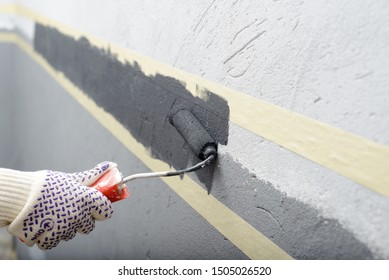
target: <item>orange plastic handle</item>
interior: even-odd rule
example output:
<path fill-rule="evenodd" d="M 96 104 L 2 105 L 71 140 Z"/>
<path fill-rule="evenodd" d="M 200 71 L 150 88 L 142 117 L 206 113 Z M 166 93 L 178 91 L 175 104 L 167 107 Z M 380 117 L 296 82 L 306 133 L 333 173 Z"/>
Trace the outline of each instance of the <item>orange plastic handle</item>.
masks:
<path fill-rule="evenodd" d="M 123 184 L 121 189 L 121 191 L 119 187 L 122 180 L 122 177 L 120 173 L 117 168 L 114 168 L 99 178 L 91 187 L 96 189 L 100 191 L 102 193 L 112 202 L 114 202 L 122 200 L 129 197 L 130 195 L 127 186 Z"/>

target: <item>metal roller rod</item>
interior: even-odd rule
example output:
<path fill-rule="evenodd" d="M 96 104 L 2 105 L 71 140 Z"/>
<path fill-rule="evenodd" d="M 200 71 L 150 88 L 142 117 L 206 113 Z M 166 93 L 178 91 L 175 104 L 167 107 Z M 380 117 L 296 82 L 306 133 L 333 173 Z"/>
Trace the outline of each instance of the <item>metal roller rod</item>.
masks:
<path fill-rule="evenodd" d="M 135 174 L 128 176 L 124 178 L 123 179 L 120 186 L 121 188 L 121 185 L 130 181 L 143 178 L 165 177 L 174 176 L 176 176 L 201 169 L 209 165 L 215 160 L 216 156 L 212 154 L 204 160 L 200 162 L 195 165 L 182 170 L 170 171 L 157 172 L 143 173 Z"/>

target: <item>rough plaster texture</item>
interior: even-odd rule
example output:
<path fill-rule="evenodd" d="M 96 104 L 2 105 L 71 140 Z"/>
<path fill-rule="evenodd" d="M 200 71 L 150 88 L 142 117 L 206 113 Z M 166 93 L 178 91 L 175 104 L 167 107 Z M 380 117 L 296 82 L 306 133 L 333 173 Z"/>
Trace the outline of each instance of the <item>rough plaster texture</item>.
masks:
<path fill-rule="evenodd" d="M 385 35 L 389 32 L 389 3 L 384 0 L 341 2 L 335 0 L 327 1 L 244 1 L 165 1 L 157 3 L 153 1 L 129 1 L 122 0 L 98 3 L 92 0 L 84 1 L 63 1 L 59 3 L 39 0 L 25 1 L 18 2 L 79 30 L 84 31 L 150 56 L 184 70 L 207 78 L 270 102 L 388 145 L 389 135 L 381 132 L 389 125 L 389 117 L 386 113 L 389 102 L 389 96 L 385 93 L 389 84 L 386 78 L 389 74 L 387 63 L 389 38 Z M 103 19 L 101 23 L 94 19 Z"/>
<path fill-rule="evenodd" d="M 387 129 L 389 122 L 389 97 L 386 93 L 389 87 L 388 42 L 388 1 L 354 1 L 350 2 L 328 1 L 301 2 L 295 1 L 235 1 L 221 4 L 217 1 L 196 1 L 190 2 L 168 1 L 157 3 L 150 1 L 113 1 L 99 5 L 94 1 L 56 1 L 18 1 L 62 23 L 150 56 L 174 66 L 302 114 L 358 134 L 387 145 L 389 141 Z M 220 149 L 221 154 L 232 158 L 259 179 L 270 184 L 288 196 L 316 210 L 318 214 L 326 219 L 335 220 L 369 248 L 376 258 L 389 258 L 389 205 L 388 200 L 336 174 L 230 123 L 229 145 Z M 237 177 L 243 174 L 241 168 L 236 168 L 233 174 Z M 237 206 L 237 212 L 245 208 Z M 95 19 L 105 18 L 101 23 Z"/>

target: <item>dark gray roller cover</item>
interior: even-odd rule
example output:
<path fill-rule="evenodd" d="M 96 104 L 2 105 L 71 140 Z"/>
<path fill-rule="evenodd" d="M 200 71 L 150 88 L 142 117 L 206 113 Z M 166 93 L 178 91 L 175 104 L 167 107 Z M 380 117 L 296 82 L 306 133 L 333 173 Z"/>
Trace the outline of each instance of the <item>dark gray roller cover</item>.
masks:
<path fill-rule="evenodd" d="M 189 110 L 183 109 L 178 111 L 170 117 L 170 122 L 177 130 L 194 152 L 202 161 L 212 154 L 217 154 L 217 143 L 212 138 L 199 121 Z"/>

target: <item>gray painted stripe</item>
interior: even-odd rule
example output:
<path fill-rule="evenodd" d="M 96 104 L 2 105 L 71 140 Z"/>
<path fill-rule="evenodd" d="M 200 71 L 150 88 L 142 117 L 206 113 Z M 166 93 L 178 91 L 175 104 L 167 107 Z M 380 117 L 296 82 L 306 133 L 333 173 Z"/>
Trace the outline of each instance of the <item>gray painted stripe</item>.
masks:
<path fill-rule="evenodd" d="M 212 194 L 224 204 L 259 230 L 296 259 L 369 259 L 374 258 L 372 253 L 366 245 L 354 237 L 353 233 L 347 230 L 335 219 L 328 219 L 321 216 L 316 209 L 283 193 L 270 183 L 259 179 L 240 164 L 235 161 L 227 154 L 219 157 L 219 166 L 215 171 L 214 179 L 215 185 L 212 189 Z"/>
<path fill-rule="evenodd" d="M 182 108 L 190 109 L 201 122 L 212 137 L 219 143 L 225 145 L 228 139 L 228 127 L 229 109 L 226 101 L 213 93 L 206 92 L 207 98 L 203 99 L 191 95 L 180 82 L 172 78 L 159 75 L 151 77 L 145 75 L 137 64 L 123 64 L 109 53 L 93 46 L 84 38 L 77 40 L 63 34 L 52 28 L 37 24 L 34 42 L 34 47 L 56 70 L 60 71 L 99 105 L 112 115 L 125 127 L 129 130 L 134 137 L 151 151 L 153 156 L 170 164 L 177 169 L 186 167 L 193 153 L 183 139 L 169 122 L 168 117 L 173 111 Z M 212 173 L 209 171 L 203 182 L 210 186 L 212 182 Z"/>

